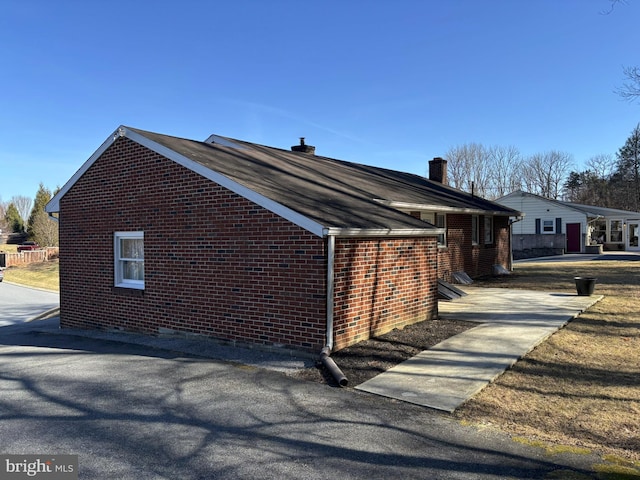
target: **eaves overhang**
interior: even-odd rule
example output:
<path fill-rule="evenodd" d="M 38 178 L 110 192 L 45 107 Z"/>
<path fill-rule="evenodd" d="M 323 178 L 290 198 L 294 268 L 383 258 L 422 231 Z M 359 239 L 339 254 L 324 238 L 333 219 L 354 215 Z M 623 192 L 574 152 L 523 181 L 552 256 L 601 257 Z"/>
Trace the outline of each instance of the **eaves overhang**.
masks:
<path fill-rule="evenodd" d="M 60 200 L 80 178 L 111 145 L 120 138 L 124 137 L 157 153 L 222 186 L 254 203 L 291 222 L 317 236 L 322 237 L 326 227 L 319 223 L 236 182 L 198 163 L 175 151 L 160 144 L 125 126 L 120 126 L 94 153 L 71 178 L 44 208 L 49 213 L 55 213 L 60 211 Z"/>
<path fill-rule="evenodd" d="M 395 227 L 387 228 L 380 226 L 364 227 L 332 226 L 331 221 L 325 222 L 318 221 L 288 207 L 192 159 L 187 156 L 144 135 L 144 133 L 125 126 L 119 126 L 102 144 L 66 183 L 44 208 L 50 214 L 60 212 L 60 204 L 63 197 L 73 186 L 105 152 L 108 148 L 121 138 L 126 138 L 204 177 L 302 228 L 310 233 L 319 237 L 335 236 L 344 237 L 386 237 L 431 236 L 446 234 L 445 229 L 432 227 L 422 228 L 415 225 L 415 218 L 404 227 L 401 222 Z M 396 210 L 413 205 L 396 202 L 385 203 L 379 202 L 388 205 Z M 443 211 L 440 206 L 439 211 Z"/>
<path fill-rule="evenodd" d="M 400 228 L 394 229 L 376 229 L 346 228 L 333 227 L 324 229 L 323 236 L 350 237 L 389 237 L 434 236 L 446 234 L 446 229 L 440 228 L 418 229 L 404 229 Z"/>
<path fill-rule="evenodd" d="M 499 210 L 489 210 L 476 208 L 445 206 L 441 205 L 403 202 L 393 201 L 381 199 L 375 199 L 375 201 L 384 205 L 401 210 L 426 211 L 432 212 L 455 213 L 501 216 L 524 216 L 524 213 L 514 210 L 509 211 Z"/>
<path fill-rule="evenodd" d="M 119 137 L 118 132 L 122 126 L 116 132 L 105 140 L 102 144 L 91 156 L 74 174 L 48 203 L 45 207 L 45 211 L 50 214 L 60 212 L 60 200 L 93 164 L 115 141 Z"/>

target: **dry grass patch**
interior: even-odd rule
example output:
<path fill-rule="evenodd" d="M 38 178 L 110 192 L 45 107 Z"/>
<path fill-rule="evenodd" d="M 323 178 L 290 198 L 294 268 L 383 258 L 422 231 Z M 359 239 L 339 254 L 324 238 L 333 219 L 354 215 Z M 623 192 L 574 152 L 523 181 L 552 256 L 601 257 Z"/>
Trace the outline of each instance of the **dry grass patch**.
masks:
<path fill-rule="evenodd" d="M 17 246 L 19 245 L 9 244 L 0 244 L 0 252 L 13 253 L 17 253 Z"/>
<path fill-rule="evenodd" d="M 59 291 L 60 286 L 59 279 L 59 265 L 58 258 L 47 262 L 35 263 L 7 268 L 4 272 L 4 277 L 5 281 L 27 286 L 46 289 L 48 290 Z"/>
<path fill-rule="evenodd" d="M 594 261 L 595 262 L 528 263 L 517 265 L 513 277 L 477 282 L 481 285 L 556 291 L 575 291 L 574 276 L 592 276 L 598 278 L 595 293 L 605 295 L 604 299 L 582 314 L 534 350 L 457 411 L 457 416 L 468 421 L 497 426 L 515 435 L 523 435 L 551 442 L 591 448 L 640 461 L 640 262 Z"/>

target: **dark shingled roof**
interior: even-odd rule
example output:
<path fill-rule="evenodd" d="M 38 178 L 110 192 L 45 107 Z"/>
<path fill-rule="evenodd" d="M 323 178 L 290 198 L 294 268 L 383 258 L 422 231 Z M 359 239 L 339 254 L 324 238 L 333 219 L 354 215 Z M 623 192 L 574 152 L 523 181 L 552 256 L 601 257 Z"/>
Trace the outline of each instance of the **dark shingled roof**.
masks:
<path fill-rule="evenodd" d="M 359 229 L 426 229 L 430 225 L 387 205 L 395 202 L 433 208 L 434 211 L 466 211 L 499 215 L 514 215 L 519 213 L 509 208 L 460 191 L 417 175 L 265 146 L 224 137 L 212 136 L 208 142 L 190 140 L 130 128 L 128 129 L 183 156 L 328 228 Z"/>

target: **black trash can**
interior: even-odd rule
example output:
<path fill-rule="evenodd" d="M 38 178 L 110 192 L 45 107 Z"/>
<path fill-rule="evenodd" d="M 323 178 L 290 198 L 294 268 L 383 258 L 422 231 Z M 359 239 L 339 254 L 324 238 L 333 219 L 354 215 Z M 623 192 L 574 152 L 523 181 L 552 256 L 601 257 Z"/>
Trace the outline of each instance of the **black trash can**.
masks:
<path fill-rule="evenodd" d="M 581 296 L 589 296 L 593 294 L 595 286 L 596 278 L 592 277 L 574 277 L 575 282 L 576 284 L 577 294 Z"/>

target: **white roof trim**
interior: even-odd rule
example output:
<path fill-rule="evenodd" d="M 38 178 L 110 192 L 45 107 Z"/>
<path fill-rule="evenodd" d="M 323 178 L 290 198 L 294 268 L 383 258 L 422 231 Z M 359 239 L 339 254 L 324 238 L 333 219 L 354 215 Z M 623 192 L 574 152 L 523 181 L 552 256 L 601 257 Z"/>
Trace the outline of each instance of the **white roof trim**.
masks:
<path fill-rule="evenodd" d="M 370 229 L 348 228 L 342 228 L 334 227 L 325 229 L 325 235 L 341 237 L 349 236 L 372 237 L 384 237 L 429 236 L 434 236 L 446 234 L 446 229 L 440 228 L 410 229 Z"/>
<path fill-rule="evenodd" d="M 498 199 L 497 201 L 507 198 L 530 197 L 545 202 L 549 203 L 557 207 L 562 207 L 596 219 L 600 218 L 615 219 L 622 218 L 629 215 L 637 215 L 639 212 L 633 212 L 616 209 L 612 209 L 607 207 L 600 207 L 592 205 L 587 205 L 553 199 L 552 199 L 535 194 L 518 190 Z M 592 210 L 597 208 L 597 211 Z"/>
<path fill-rule="evenodd" d="M 474 214 L 487 215 L 487 214 L 501 216 L 516 216 L 515 213 L 509 213 L 501 211 L 493 211 L 480 209 L 476 209 L 435 205 L 421 204 L 395 201 L 380 199 L 373 199 L 377 202 L 393 208 L 406 210 L 427 211 L 433 212 L 456 213 Z M 517 212 L 520 217 L 523 212 Z"/>
<path fill-rule="evenodd" d="M 48 203 L 45 207 L 45 211 L 48 213 L 56 213 L 60 211 L 60 200 L 79 179 L 93 164 L 120 136 L 125 136 L 124 127 L 121 126 L 109 137 L 105 140 L 102 144 L 69 180 L 65 184 L 60 190 Z"/>
<path fill-rule="evenodd" d="M 318 236 L 324 236 L 325 227 L 303 215 L 288 208 L 226 177 L 191 160 L 186 157 L 143 136 L 121 125 L 80 168 L 46 206 L 45 210 L 49 213 L 60 212 L 60 200 L 79 179 L 104 152 L 120 137 L 125 137 L 169 159 L 255 203 L 281 217 Z"/>
<path fill-rule="evenodd" d="M 223 137 L 217 136 L 219 135 L 211 134 L 205 141 L 205 143 L 217 144 L 223 146 L 238 149 L 246 149 L 246 147 L 237 143 L 231 141 Z"/>
<path fill-rule="evenodd" d="M 511 196 L 515 198 L 519 196 L 524 197 L 526 196 L 540 200 L 553 205 L 566 208 L 584 215 L 599 218 L 603 216 L 587 210 L 591 206 L 582 206 L 583 208 L 578 207 L 580 206 L 575 206 L 569 202 L 565 202 L 558 200 L 545 197 L 527 192 L 521 191 L 516 191 L 502 198 L 505 198 Z"/>
<path fill-rule="evenodd" d="M 295 211 L 264 196 L 192 160 L 139 134 L 128 130 L 126 136 L 133 141 L 197 173 L 210 180 L 257 204 L 279 216 L 318 236 L 323 236 L 324 226 Z"/>

